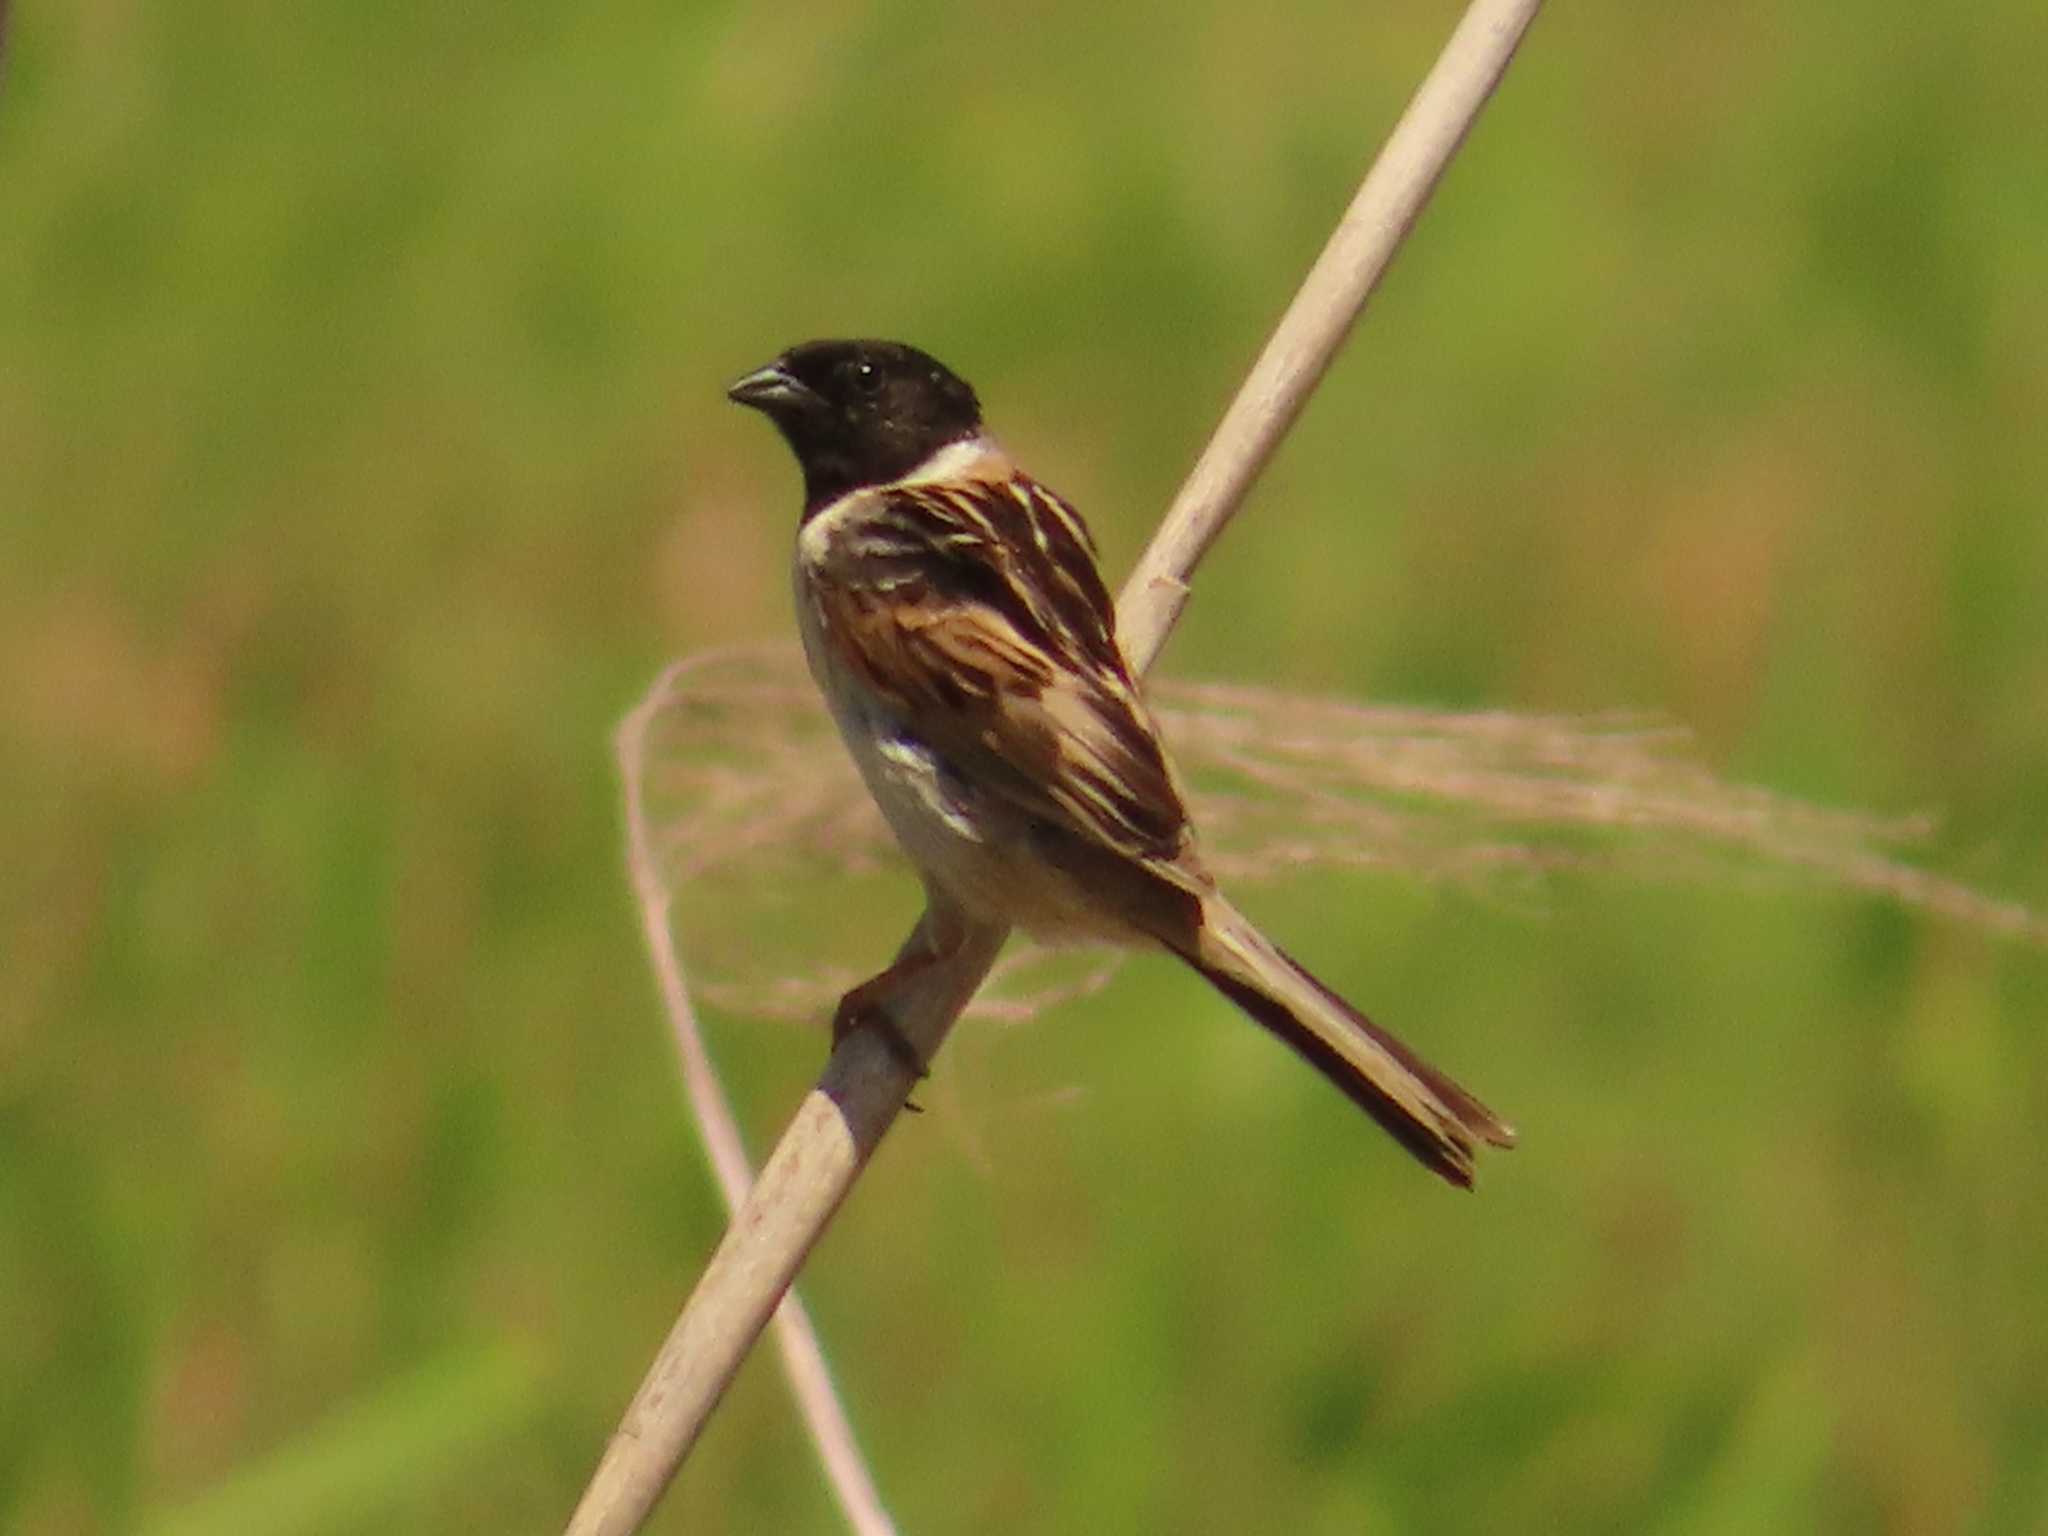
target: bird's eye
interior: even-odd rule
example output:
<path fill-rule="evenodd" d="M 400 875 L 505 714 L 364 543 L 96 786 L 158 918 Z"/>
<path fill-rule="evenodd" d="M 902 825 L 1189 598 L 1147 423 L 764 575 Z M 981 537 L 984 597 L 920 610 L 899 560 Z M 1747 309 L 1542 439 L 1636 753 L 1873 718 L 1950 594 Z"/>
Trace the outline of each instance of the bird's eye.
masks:
<path fill-rule="evenodd" d="M 882 384 L 882 376 L 880 371 L 872 362 L 862 361 L 855 364 L 851 374 L 851 383 L 857 393 L 864 396 L 874 396 L 879 392 Z"/>

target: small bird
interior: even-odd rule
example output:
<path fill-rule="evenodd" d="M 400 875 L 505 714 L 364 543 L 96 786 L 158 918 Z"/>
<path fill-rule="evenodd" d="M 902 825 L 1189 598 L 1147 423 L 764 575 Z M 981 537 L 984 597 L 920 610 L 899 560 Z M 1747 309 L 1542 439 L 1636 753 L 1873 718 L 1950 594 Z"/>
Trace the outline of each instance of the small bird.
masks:
<path fill-rule="evenodd" d="M 864 781 L 926 887 L 924 945 L 846 997 L 835 1020 L 835 1036 L 872 1022 L 891 1032 L 879 1003 L 904 976 L 949 954 L 970 919 L 1018 927 L 1040 939 L 1166 948 L 1315 1067 L 1425 1165 L 1453 1184 L 1470 1187 L 1477 1145 L 1512 1146 L 1514 1131 L 1473 1096 L 1362 1015 L 1269 940 L 1219 892 L 1199 853 L 1175 773 L 1115 633 L 1115 616 L 1089 530 L 1076 509 L 1023 471 L 985 429 L 976 392 L 933 357 L 908 345 L 880 340 L 819 340 L 798 345 L 729 386 L 730 399 L 766 414 L 796 455 L 805 486 L 794 560 L 795 603 L 808 664 Z"/>

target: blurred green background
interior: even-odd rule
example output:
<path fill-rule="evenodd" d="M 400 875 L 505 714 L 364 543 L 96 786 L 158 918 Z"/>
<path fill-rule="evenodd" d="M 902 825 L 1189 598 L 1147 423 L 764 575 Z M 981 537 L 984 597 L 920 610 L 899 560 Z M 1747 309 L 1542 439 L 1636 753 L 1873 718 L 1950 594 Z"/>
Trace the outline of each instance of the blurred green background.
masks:
<path fill-rule="evenodd" d="M 548 1530 L 559 1525 L 722 1222 L 690 1135 L 623 881 L 609 729 L 670 655 L 785 633 L 794 471 L 761 423 L 721 401 L 723 381 L 808 334 L 903 334 L 966 372 L 1019 454 L 1092 515 L 1113 575 L 1125 569 L 1455 15 L 1450 5 L 404 4 L 97 3 L 16 8 L 0 119 L 0 1529 L 32 1533 Z M 1464 1199 L 1414 1171 L 1332 1094 L 1172 967 L 1150 961 L 1027 1029 L 966 1032 L 814 1261 L 806 1283 L 885 1493 L 907 1530 L 2030 1532 L 2048 1530 L 2048 963 L 2038 949 L 1796 883 L 1661 890 L 1584 877 L 1496 895 L 1352 873 L 1248 893 L 1286 942 L 1520 1123 L 1525 1142 Z M 1941 815 L 1931 865 L 2002 896 L 2048 905 L 2048 117 L 2040 4 L 1648 7 L 1597 0 L 1547 14 L 1326 388 L 1203 579 L 1165 669 L 1464 708 L 1658 710 L 1688 724 L 1718 771 L 1829 804 Z M 662 1531 L 838 1529 L 774 1369 L 752 1364 L 656 1521 Z M 816 1071 L 823 1029 L 711 1019 L 758 1146 Z M 831 891 L 810 891 L 774 920 L 836 923 Z M 915 906 L 907 877 L 875 924 L 877 954 Z"/>

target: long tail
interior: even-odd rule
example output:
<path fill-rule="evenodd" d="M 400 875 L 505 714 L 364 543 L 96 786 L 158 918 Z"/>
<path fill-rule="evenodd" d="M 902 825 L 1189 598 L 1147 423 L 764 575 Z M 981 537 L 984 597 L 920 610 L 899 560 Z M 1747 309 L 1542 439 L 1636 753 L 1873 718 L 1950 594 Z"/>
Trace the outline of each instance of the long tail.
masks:
<path fill-rule="evenodd" d="M 1208 894 L 1203 901 L 1203 921 L 1191 950 L 1175 946 L 1183 958 L 1221 993 L 1306 1059 L 1424 1164 L 1454 1185 L 1472 1187 L 1476 1151 L 1481 1143 L 1505 1148 L 1515 1144 L 1514 1130 L 1469 1093 L 1366 1018 L 1265 937 L 1223 897 Z"/>

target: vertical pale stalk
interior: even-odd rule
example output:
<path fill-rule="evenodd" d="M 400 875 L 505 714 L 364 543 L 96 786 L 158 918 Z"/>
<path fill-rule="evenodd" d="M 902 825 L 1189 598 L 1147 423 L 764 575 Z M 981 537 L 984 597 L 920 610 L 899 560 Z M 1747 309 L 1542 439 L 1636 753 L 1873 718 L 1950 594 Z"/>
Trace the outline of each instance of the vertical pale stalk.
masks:
<path fill-rule="evenodd" d="M 1512 58 L 1541 0 L 1474 0 L 1387 143 L 1123 590 L 1119 632 L 1134 668 L 1149 668 L 1182 609 L 1194 567 L 1230 520 L 1344 340 L 1446 166 Z M 910 1076 L 869 1030 L 843 1040 L 756 1179 L 622 1420 L 567 1528 L 568 1536 L 620 1536 L 638 1530 L 914 1085 Z M 930 1061 L 1002 947 L 1005 929 L 976 929 L 947 964 L 925 968 L 891 1003 L 900 1031 Z"/>

